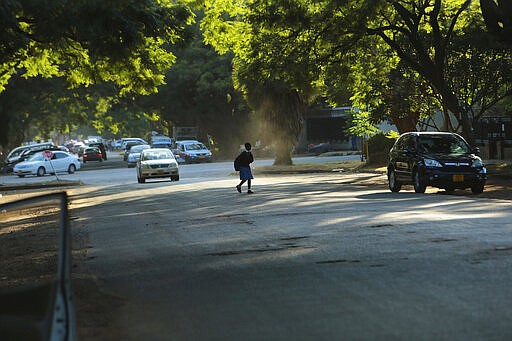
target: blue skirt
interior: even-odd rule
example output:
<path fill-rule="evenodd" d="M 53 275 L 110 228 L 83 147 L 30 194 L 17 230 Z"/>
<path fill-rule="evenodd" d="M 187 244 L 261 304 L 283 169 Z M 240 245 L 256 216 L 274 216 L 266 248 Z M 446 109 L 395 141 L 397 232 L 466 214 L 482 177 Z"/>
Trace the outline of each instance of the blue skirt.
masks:
<path fill-rule="evenodd" d="M 240 180 L 246 180 L 253 179 L 253 176 L 250 167 L 246 167 L 242 166 L 241 168 L 240 166 Z"/>

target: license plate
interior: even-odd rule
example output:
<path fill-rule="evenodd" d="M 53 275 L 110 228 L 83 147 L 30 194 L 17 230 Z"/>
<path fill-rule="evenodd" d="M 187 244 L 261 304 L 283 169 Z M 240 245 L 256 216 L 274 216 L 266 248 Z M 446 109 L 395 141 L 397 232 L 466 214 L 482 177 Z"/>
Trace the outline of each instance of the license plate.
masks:
<path fill-rule="evenodd" d="M 206 157 L 204 156 L 199 156 L 200 159 L 204 159 Z"/>
<path fill-rule="evenodd" d="M 452 176 L 453 183 L 454 182 L 463 182 L 464 180 L 464 175 L 462 174 L 456 174 Z"/>
<path fill-rule="evenodd" d="M 165 170 L 158 170 L 158 172 L 157 170 L 158 174 L 162 174 L 165 173 Z"/>

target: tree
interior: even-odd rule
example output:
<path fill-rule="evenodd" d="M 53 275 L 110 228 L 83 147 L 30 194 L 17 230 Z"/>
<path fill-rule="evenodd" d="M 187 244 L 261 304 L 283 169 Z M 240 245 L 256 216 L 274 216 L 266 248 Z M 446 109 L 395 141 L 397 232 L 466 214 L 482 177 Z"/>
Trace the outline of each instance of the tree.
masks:
<path fill-rule="evenodd" d="M 283 62 L 280 57 L 285 56 L 292 46 L 286 38 L 289 33 L 284 31 L 275 31 L 271 21 L 261 19 L 268 13 L 276 13 L 278 20 L 290 20 L 300 13 L 289 8 L 274 8 L 271 3 L 251 2 L 234 2 L 223 0 L 206 1 L 206 14 L 201 23 L 206 42 L 213 45 L 221 53 L 231 52 L 235 55 L 234 74 L 236 88 L 242 90 L 251 106 L 263 121 L 262 125 L 269 130 L 266 137 L 274 142 L 276 154 L 275 164 L 291 164 L 291 151 L 302 126 L 302 120 L 306 105 L 315 87 L 311 85 L 314 65 L 309 63 L 304 59 L 297 58 L 292 61 L 292 55 Z"/>
<path fill-rule="evenodd" d="M 498 3 L 494 0 L 480 0 L 481 9 L 488 31 L 499 40 L 507 43 L 508 44 L 512 44 L 512 2 L 505 0 L 498 0 Z"/>
<path fill-rule="evenodd" d="M 137 101 L 137 110 L 154 113 L 158 116 L 161 127 L 171 134 L 173 126 L 197 126 L 200 137 L 204 142 L 209 142 L 217 152 L 229 157 L 238 152 L 239 145 L 251 137 L 255 137 L 250 128 L 251 120 L 251 112 L 242 96 L 241 92 L 234 89 L 232 77 L 233 57 L 230 53 L 220 55 L 210 46 L 204 44 L 202 35 L 198 27 L 194 25 L 190 27 L 191 34 L 194 38 L 189 45 L 173 49 L 177 59 L 176 64 L 166 72 L 167 84 L 160 87 L 158 93 L 148 96 L 139 97 Z M 198 13 L 199 18 L 203 15 Z"/>
<path fill-rule="evenodd" d="M 91 0 L 87 1 L 75 0 L 52 1 L 36 0 L 5 0 L 0 7 L 0 71 L 0 92 L 7 90 L 7 85 L 12 77 L 27 79 L 37 77 L 59 77 L 65 80 L 70 88 L 85 87 L 100 83 L 110 83 L 118 94 L 124 95 L 131 93 L 148 94 L 156 91 L 157 87 L 164 83 L 163 71 L 170 67 L 176 59 L 168 48 L 186 38 L 184 29 L 192 20 L 192 12 L 185 5 L 166 0 L 154 1 Z M 14 122 L 12 109 L 8 115 L 2 111 L 5 122 L 0 131 L 0 144 L 6 145 L 10 122 Z"/>

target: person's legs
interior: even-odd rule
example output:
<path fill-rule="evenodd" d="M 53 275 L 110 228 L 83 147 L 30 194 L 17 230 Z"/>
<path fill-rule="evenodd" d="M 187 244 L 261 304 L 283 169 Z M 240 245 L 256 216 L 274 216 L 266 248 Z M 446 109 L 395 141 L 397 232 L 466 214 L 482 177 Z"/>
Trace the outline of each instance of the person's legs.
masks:
<path fill-rule="evenodd" d="M 251 188 L 251 179 L 249 179 L 247 180 L 248 190 L 252 189 Z"/>
<path fill-rule="evenodd" d="M 245 180 L 241 180 L 239 184 L 239 185 L 236 186 L 237 191 L 240 193 L 241 193 L 241 186 L 247 181 Z"/>

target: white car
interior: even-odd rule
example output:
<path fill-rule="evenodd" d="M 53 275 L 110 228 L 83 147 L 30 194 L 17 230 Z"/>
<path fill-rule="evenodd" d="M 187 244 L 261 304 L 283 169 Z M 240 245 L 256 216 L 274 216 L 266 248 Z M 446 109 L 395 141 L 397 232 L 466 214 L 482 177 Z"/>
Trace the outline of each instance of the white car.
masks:
<path fill-rule="evenodd" d="M 144 183 L 147 178 L 169 178 L 173 181 L 179 181 L 179 169 L 178 164 L 173 154 L 169 149 L 163 148 L 151 148 L 142 150 L 140 155 L 140 159 L 138 160 L 136 165 L 137 177 L 139 183 Z"/>
<path fill-rule="evenodd" d="M 46 152 L 39 152 L 33 155 L 28 159 L 15 165 L 12 173 L 22 178 L 26 175 L 33 175 L 42 176 L 46 174 L 52 174 L 64 172 L 71 174 L 80 169 L 81 164 L 76 156 L 67 152 L 61 151 L 51 151 L 51 155 L 49 159 L 42 154 Z"/>

